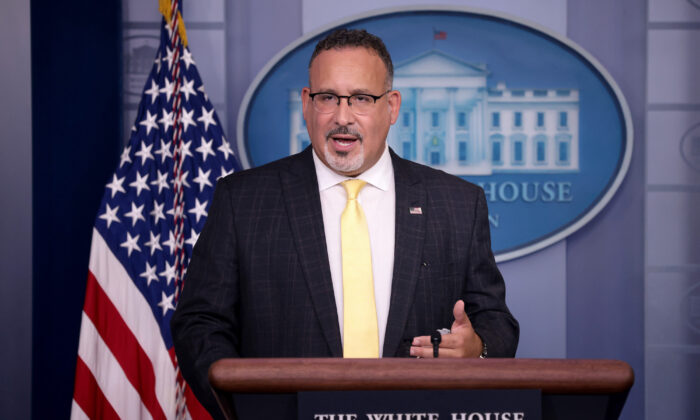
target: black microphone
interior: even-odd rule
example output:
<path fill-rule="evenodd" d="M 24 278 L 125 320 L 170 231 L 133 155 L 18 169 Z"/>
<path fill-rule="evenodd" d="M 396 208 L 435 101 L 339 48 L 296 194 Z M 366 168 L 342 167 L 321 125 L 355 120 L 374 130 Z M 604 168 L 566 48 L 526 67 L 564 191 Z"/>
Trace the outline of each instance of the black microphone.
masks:
<path fill-rule="evenodd" d="M 433 356 L 434 358 L 438 358 L 439 349 L 439 345 L 441 342 L 441 333 L 438 331 L 436 331 L 431 334 L 431 342 L 433 346 Z"/>

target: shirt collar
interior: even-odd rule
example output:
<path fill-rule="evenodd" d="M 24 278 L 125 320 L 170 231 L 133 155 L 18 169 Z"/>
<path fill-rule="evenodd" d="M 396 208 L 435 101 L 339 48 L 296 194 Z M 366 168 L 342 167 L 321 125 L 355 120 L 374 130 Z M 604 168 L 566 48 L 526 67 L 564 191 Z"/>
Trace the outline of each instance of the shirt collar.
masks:
<path fill-rule="evenodd" d="M 393 168 L 389 151 L 387 144 L 380 158 L 373 166 L 354 179 L 361 179 L 381 190 L 386 191 L 390 190 L 390 184 L 393 179 Z M 338 174 L 324 164 L 313 149 L 313 159 L 319 187 L 319 191 L 323 191 L 336 185 L 348 179 L 353 179 L 353 178 Z"/>

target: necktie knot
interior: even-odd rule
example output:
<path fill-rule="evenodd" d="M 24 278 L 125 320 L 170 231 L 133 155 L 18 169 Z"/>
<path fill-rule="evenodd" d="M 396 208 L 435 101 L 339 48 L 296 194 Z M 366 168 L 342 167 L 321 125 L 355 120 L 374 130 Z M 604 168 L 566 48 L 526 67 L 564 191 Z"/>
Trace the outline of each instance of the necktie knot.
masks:
<path fill-rule="evenodd" d="M 366 185 L 366 181 L 359 179 L 348 179 L 350 180 L 343 181 L 342 184 L 346 191 L 348 200 L 353 200 L 357 199 L 357 197 L 362 188 Z"/>

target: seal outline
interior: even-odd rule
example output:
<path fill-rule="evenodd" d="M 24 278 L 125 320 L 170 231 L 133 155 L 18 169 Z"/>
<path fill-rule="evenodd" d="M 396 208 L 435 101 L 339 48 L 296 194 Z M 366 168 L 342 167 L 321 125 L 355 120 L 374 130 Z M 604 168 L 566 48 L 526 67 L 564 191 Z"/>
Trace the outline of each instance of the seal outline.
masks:
<path fill-rule="evenodd" d="M 631 161 L 634 137 L 631 115 L 627 102 L 618 85 L 609 73 L 595 57 L 573 41 L 537 23 L 501 12 L 490 11 L 478 8 L 454 6 L 400 6 L 379 9 L 342 18 L 303 35 L 285 47 L 266 63 L 251 83 L 242 100 L 237 119 L 237 140 L 238 156 L 244 169 L 250 168 L 244 137 L 245 120 L 252 97 L 269 72 L 276 66 L 278 62 L 298 47 L 313 38 L 334 28 L 352 23 L 359 20 L 387 15 L 416 12 L 458 12 L 505 20 L 537 31 L 565 45 L 586 60 L 603 78 L 614 94 L 624 119 L 625 148 L 621 163 L 613 181 L 609 183 L 606 191 L 594 205 L 585 210 L 583 215 L 575 219 L 569 224 L 545 237 L 517 248 L 495 255 L 496 262 L 503 262 L 525 256 L 545 248 L 566 238 L 584 226 L 602 211 L 618 190 L 628 171 Z"/>

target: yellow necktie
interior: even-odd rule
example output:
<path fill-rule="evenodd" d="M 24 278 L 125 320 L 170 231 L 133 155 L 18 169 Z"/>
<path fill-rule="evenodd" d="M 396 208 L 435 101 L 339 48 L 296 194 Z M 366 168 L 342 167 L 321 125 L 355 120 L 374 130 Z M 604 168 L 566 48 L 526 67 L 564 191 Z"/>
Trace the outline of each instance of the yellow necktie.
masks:
<path fill-rule="evenodd" d="M 341 217 L 341 235 L 342 257 L 344 323 L 343 327 L 344 337 L 344 358 L 379 358 L 379 339 L 372 270 L 369 234 L 365 216 L 357 200 L 359 192 L 367 182 L 357 179 L 342 182 L 347 194 L 347 203 Z"/>

